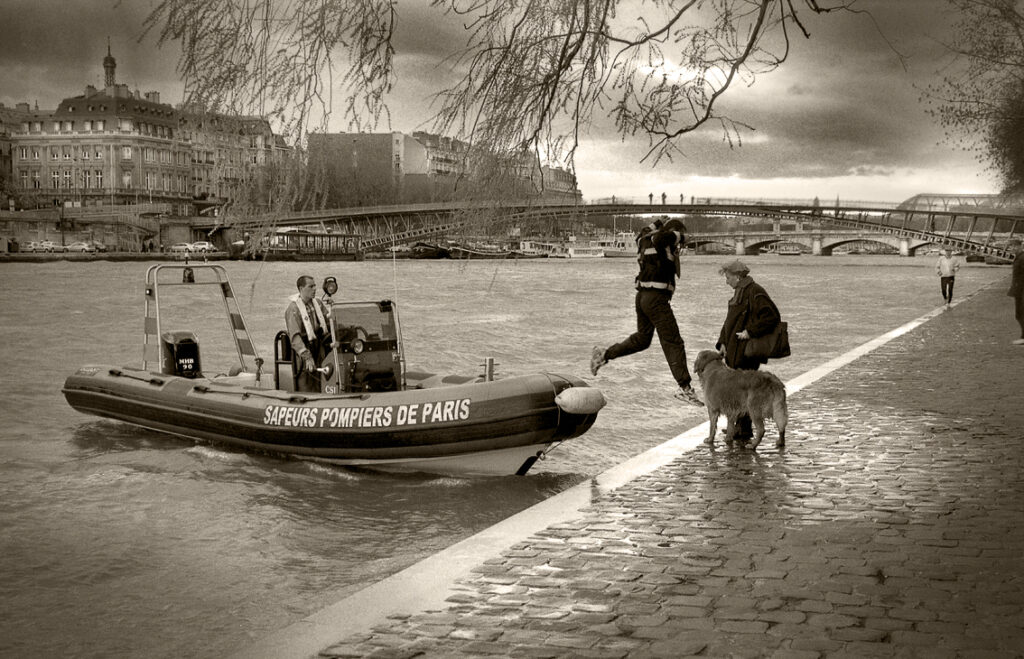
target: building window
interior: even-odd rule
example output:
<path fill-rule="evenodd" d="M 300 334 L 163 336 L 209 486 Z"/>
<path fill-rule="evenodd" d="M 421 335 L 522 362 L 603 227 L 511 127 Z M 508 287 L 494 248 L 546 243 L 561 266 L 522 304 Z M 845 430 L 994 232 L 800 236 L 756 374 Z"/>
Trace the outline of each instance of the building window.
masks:
<path fill-rule="evenodd" d="M 91 170 L 83 170 L 83 187 L 87 189 L 92 188 L 92 174 Z"/>
<path fill-rule="evenodd" d="M 54 133 L 60 132 L 61 126 L 61 122 L 59 121 L 54 121 L 53 124 L 52 129 Z"/>
<path fill-rule="evenodd" d="M 41 132 L 42 130 L 42 122 L 34 122 L 33 121 L 31 130 L 34 132 Z"/>
<path fill-rule="evenodd" d="M 22 189 L 28 189 L 29 185 L 29 174 L 27 170 L 21 170 L 20 173 L 21 185 L 20 183 Z"/>
<path fill-rule="evenodd" d="M 63 170 L 63 186 L 65 189 L 69 189 L 73 188 L 73 179 L 71 170 Z"/>
<path fill-rule="evenodd" d="M 60 155 L 60 151 L 58 147 L 54 146 L 50 148 L 50 160 L 59 160 Z"/>
<path fill-rule="evenodd" d="M 122 187 L 129 189 L 133 187 L 132 176 L 132 171 L 126 171 L 122 173 Z"/>
<path fill-rule="evenodd" d="M 105 128 L 105 121 L 103 120 L 96 120 L 94 124 L 94 127 L 96 131 L 103 131 Z"/>
<path fill-rule="evenodd" d="M 80 149 L 80 157 L 84 160 L 89 160 L 91 156 L 91 147 L 87 146 L 82 146 Z"/>
<path fill-rule="evenodd" d="M 120 130 L 125 131 L 131 131 L 133 126 L 132 120 L 127 118 L 121 118 L 119 121 L 119 126 Z"/>
<path fill-rule="evenodd" d="M 59 189 L 60 185 L 60 172 L 55 170 L 51 172 L 51 185 L 52 189 Z"/>
<path fill-rule="evenodd" d="M 33 147 L 32 150 L 32 159 L 37 161 L 40 160 L 40 149 L 37 147 Z"/>
<path fill-rule="evenodd" d="M 72 160 L 72 150 L 73 150 L 71 146 L 64 146 L 63 149 L 63 160 Z"/>
<path fill-rule="evenodd" d="M 83 124 L 83 130 L 88 132 L 92 130 L 92 121 L 90 120 L 85 120 Z"/>
<path fill-rule="evenodd" d="M 132 160 L 132 146 L 122 146 L 122 159 L 127 160 Z"/>
<path fill-rule="evenodd" d="M 41 189 L 40 172 L 36 170 L 31 172 L 32 180 L 32 189 Z"/>
<path fill-rule="evenodd" d="M 99 169 L 94 170 L 95 178 L 95 182 L 96 188 L 103 188 L 103 171 Z"/>
<path fill-rule="evenodd" d="M 28 147 L 20 147 L 19 151 L 21 160 L 28 160 L 29 155 L 29 151 Z"/>

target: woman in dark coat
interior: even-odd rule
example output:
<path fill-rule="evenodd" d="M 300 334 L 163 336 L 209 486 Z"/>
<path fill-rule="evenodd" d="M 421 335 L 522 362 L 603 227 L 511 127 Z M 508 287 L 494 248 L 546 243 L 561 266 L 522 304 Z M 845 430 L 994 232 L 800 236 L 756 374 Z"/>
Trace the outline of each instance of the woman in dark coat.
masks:
<path fill-rule="evenodd" d="M 726 365 L 734 369 L 747 370 L 756 370 L 768 359 L 762 358 L 751 358 L 744 355 L 744 348 L 748 339 L 768 335 L 773 331 L 781 319 L 778 309 L 765 290 L 749 276 L 749 268 L 738 259 L 720 268 L 719 273 L 725 276 L 727 284 L 735 290 L 728 304 L 728 311 L 716 347 L 723 355 Z M 741 417 L 738 421 L 735 439 L 744 440 L 753 436 L 750 417 Z"/>

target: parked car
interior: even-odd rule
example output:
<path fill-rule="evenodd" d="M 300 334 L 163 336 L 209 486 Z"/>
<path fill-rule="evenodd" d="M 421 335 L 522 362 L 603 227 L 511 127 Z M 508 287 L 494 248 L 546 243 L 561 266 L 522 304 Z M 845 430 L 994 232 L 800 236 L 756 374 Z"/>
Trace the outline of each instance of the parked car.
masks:
<path fill-rule="evenodd" d="M 78 241 L 62 247 L 64 252 L 73 252 L 94 253 L 97 251 L 94 245 L 88 242 L 82 241 Z"/>
<path fill-rule="evenodd" d="M 183 242 L 181 243 L 176 243 L 171 246 L 168 251 L 174 253 L 182 253 L 180 252 L 189 253 L 192 251 L 192 244 Z"/>
<path fill-rule="evenodd" d="M 90 243 L 96 252 L 107 252 L 108 248 L 106 244 L 99 242 L 94 241 Z"/>
<path fill-rule="evenodd" d="M 40 243 L 36 241 L 29 241 L 24 243 L 19 246 L 19 251 L 27 253 L 31 252 L 42 251 L 40 247 Z"/>
<path fill-rule="evenodd" d="M 192 252 L 211 252 L 216 251 L 216 247 L 210 242 L 206 241 L 198 241 L 191 244 Z"/>
<path fill-rule="evenodd" d="M 39 249 L 36 251 L 54 252 L 60 249 L 53 241 L 49 240 L 45 240 L 39 243 Z"/>

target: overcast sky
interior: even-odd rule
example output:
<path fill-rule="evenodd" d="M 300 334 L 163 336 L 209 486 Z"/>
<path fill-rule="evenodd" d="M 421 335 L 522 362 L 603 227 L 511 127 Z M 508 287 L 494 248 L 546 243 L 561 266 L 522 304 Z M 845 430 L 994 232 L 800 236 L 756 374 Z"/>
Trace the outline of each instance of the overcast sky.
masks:
<path fill-rule="evenodd" d="M 646 200 L 647 193 L 704 197 L 727 197 L 886 201 L 898 201 L 919 193 L 993 193 L 997 182 L 973 156 L 943 143 L 943 133 L 920 101 L 921 90 L 939 76 L 951 23 L 942 0 L 860 0 L 860 6 L 871 11 L 875 22 L 863 15 L 813 17 L 803 11 L 812 38 L 796 37 L 790 57 L 778 71 L 759 77 L 752 87 L 735 87 L 724 106 L 732 117 L 757 129 L 743 135 L 743 146 L 730 148 L 719 129 L 707 129 L 685 137 L 679 144 L 684 155 L 656 166 L 639 162 L 648 149 L 645 139 L 624 140 L 598 125 L 585 134 L 577 158 L 577 176 L 586 200 L 614 195 Z M 117 81 L 144 91 L 160 91 L 163 102 L 180 103 L 182 86 L 176 73 L 177 52 L 157 49 L 152 36 L 141 42 L 142 21 L 157 0 L 4 0 L 0 5 L 0 22 L 5 28 L 0 44 L 0 102 L 9 106 L 21 101 L 52 110 L 63 98 L 81 94 L 86 84 L 103 87 L 102 61 L 109 43 L 117 64 Z M 395 39 L 399 81 L 391 100 L 392 129 L 407 132 L 431 128 L 420 123 L 429 113 L 429 97 L 450 74 L 438 62 L 460 36 L 458 27 L 420 0 L 398 3 L 399 21 Z M 885 39 L 907 58 L 902 63 Z"/>

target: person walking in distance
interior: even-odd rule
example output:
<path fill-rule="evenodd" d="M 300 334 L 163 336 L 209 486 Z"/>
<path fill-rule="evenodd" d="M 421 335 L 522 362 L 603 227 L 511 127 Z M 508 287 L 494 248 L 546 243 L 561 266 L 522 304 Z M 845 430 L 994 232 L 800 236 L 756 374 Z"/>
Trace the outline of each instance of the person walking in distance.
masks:
<path fill-rule="evenodd" d="M 949 309 L 951 304 L 956 274 L 960 267 L 960 261 L 959 257 L 953 256 L 949 247 L 944 247 L 936 265 L 936 273 L 940 278 L 940 285 L 946 309 Z"/>
<path fill-rule="evenodd" d="M 593 376 L 609 361 L 646 350 L 651 344 L 656 330 L 670 370 L 679 387 L 674 396 L 685 403 L 696 406 L 704 406 L 691 385 L 692 378 L 688 370 L 684 344 L 670 303 L 679 273 L 679 251 L 685 243 L 685 226 L 676 218 L 662 224 L 660 219 L 642 230 L 637 240 L 640 271 L 636 279 L 635 309 L 637 320 L 637 331 L 622 341 L 607 348 L 593 347 L 590 365 Z"/>
<path fill-rule="evenodd" d="M 1012 342 L 1015 345 L 1024 346 L 1024 244 L 1019 240 L 1014 240 L 1009 245 L 1015 252 L 1015 257 L 1012 266 L 1011 285 L 1007 294 L 1014 298 L 1016 319 L 1020 327 L 1020 337 Z"/>

